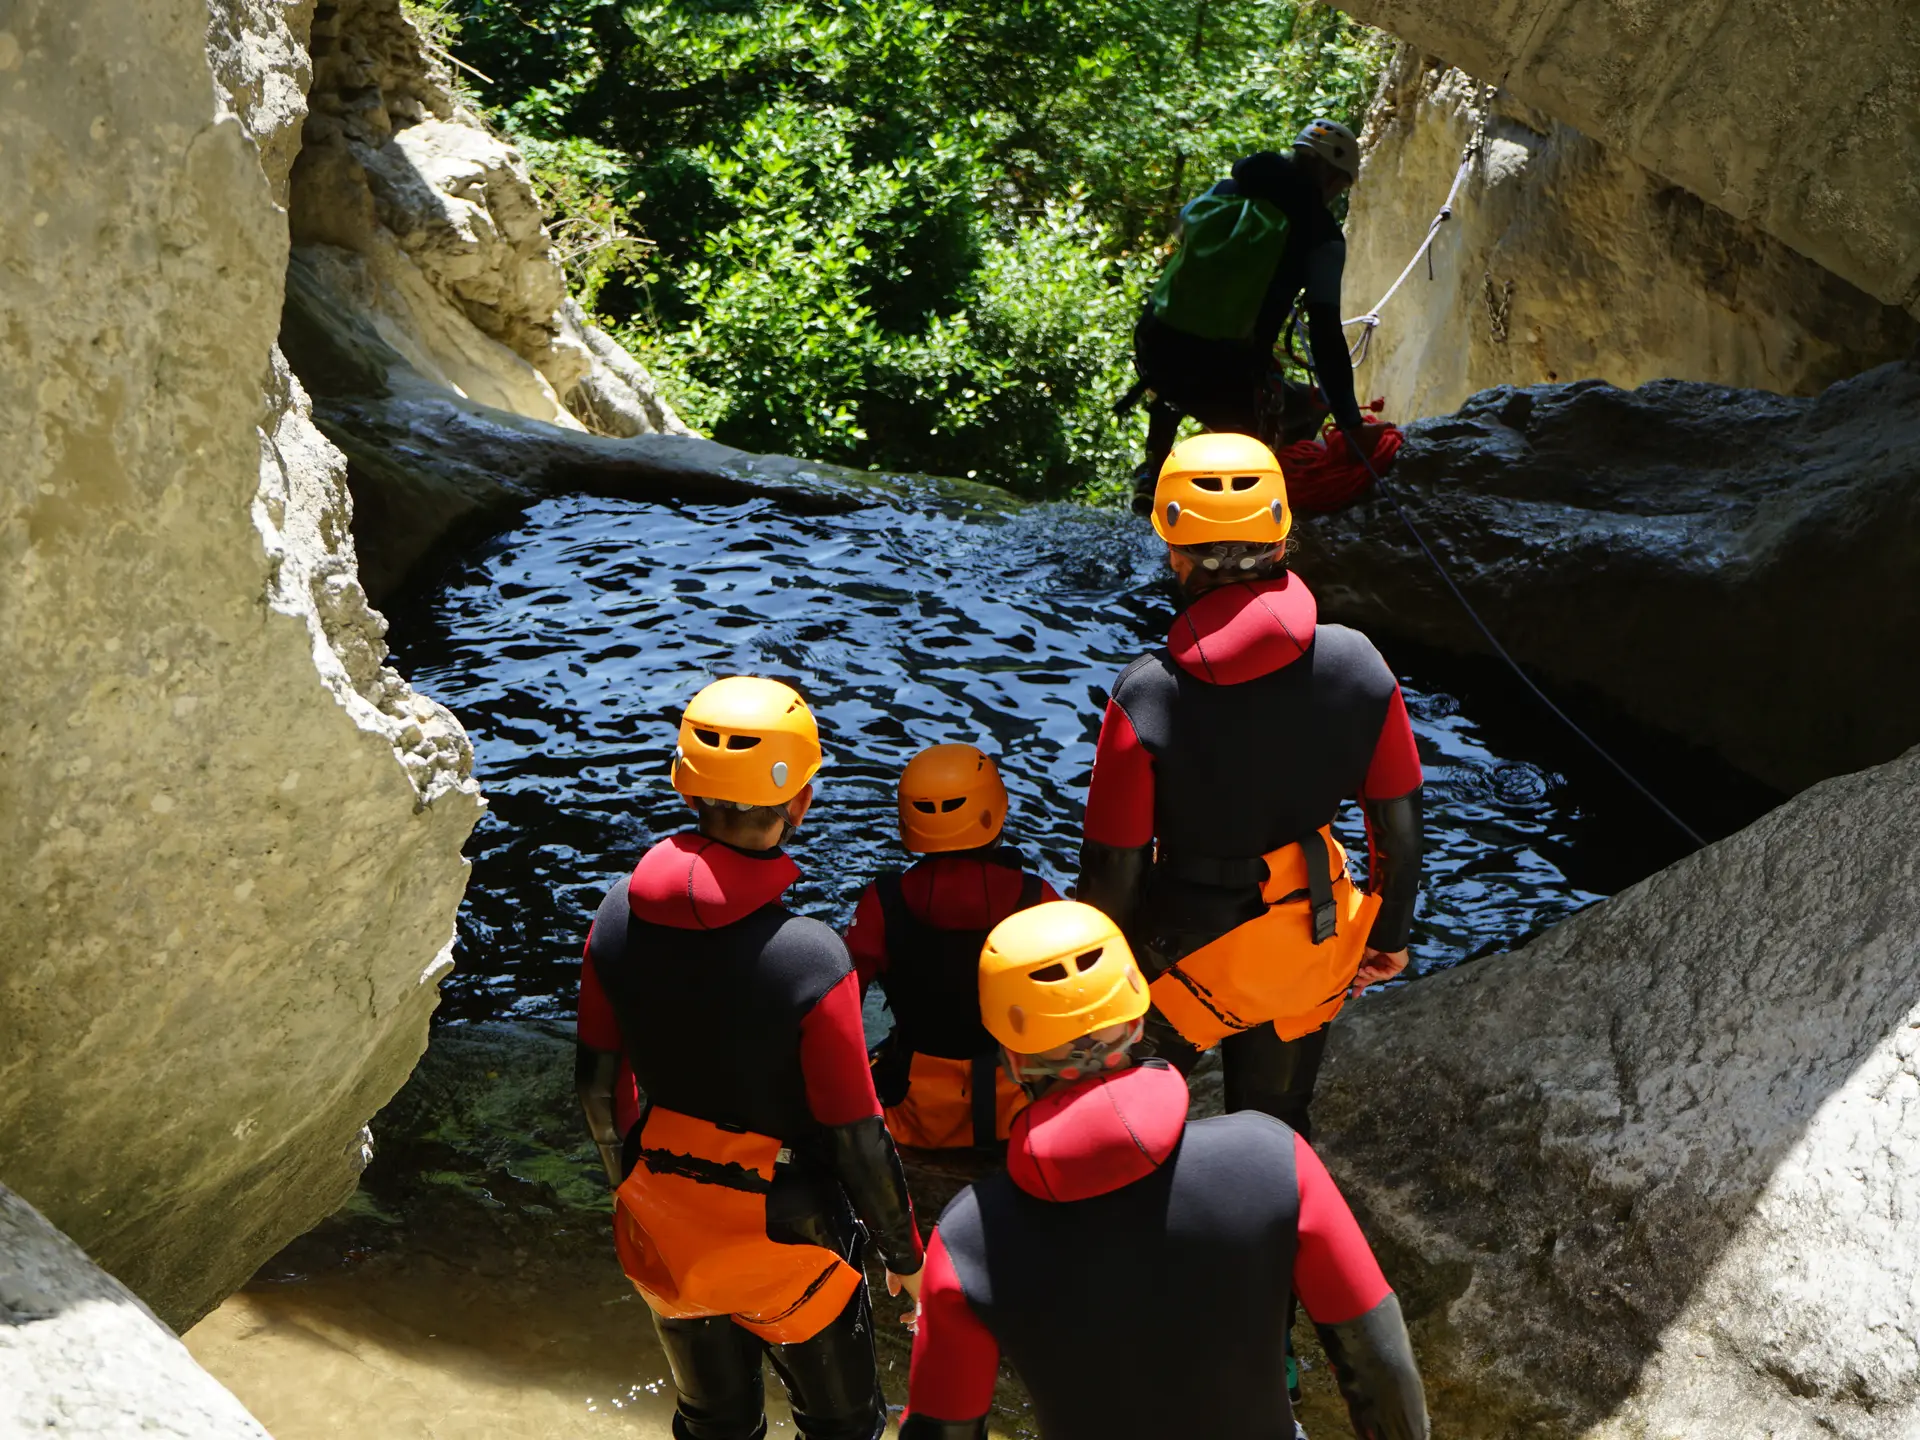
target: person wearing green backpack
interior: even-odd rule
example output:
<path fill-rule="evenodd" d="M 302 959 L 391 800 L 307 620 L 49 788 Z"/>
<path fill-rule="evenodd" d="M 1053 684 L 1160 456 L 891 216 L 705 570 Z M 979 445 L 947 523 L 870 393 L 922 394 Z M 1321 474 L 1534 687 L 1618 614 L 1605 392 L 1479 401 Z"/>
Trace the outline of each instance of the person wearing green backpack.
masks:
<path fill-rule="evenodd" d="M 1146 460 L 1134 474 L 1136 513 L 1148 509 L 1160 466 L 1173 446 L 1180 420 L 1189 414 L 1209 430 L 1257 434 L 1258 407 L 1276 343 L 1297 299 L 1304 295 L 1311 353 L 1322 398 L 1343 431 L 1358 442 L 1362 421 L 1340 321 L 1340 293 L 1345 254 L 1344 236 L 1329 206 L 1358 176 L 1359 146 L 1350 129 L 1320 118 L 1305 126 L 1288 155 L 1263 150 L 1237 161 L 1231 174 L 1183 208 L 1181 241 L 1155 286 L 1133 336 L 1140 390 L 1153 392 Z"/>

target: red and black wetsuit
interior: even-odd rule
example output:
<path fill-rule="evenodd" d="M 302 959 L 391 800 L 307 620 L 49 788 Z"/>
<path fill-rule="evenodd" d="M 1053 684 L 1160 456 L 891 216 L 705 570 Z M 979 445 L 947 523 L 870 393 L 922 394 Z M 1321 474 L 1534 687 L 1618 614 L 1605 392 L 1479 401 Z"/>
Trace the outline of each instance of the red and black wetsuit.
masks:
<path fill-rule="evenodd" d="M 877 982 L 886 994 L 896 1027 L 875 1063 L 876 1082 L 892 1131 L 899 1143 L 935 1147 L 989 1143 L 1004 1136 L 1013 1114 L 1025 1101 L 1016 1087 L 995 1077 L 999 1046 L 980 1021 L 978 994 L 979 953 L 990 930 L 1014 911 L 1060 897 L 1042 877 L 1024 870 L 1020 851 L 1004 845 L 988 849 L 926 856 L 902 873 L 882 874 L 863 891 L 845 940 L 863 986 Z M 915 1065 L 917 1056 L 955 1063 L 942 1066 Z"/>
<path fill-rule="evenodd" d="M 1177 1435 L 1222 1440 L 1290 1440 L 1294 1433 L 1281 1358 L 1292 1292 L 1316 1323 L 1360 1434 L 1378 1440 L 1417 1440 L 1427 1434 L 1424 1398 L 1397 1302 L 1337 1189 L 1305 1141 L 1267 1116 L 1249 1113 L 1187 1123 L 1188 1090 L 1178 1073 L 1151 1060 L 1138 1067 L 1050 1091 L 1017 1119 L 1007 1169 L 961 1192 L 942 1215 L 928 1254 L 902 1440 L 970 1440 L 983 1436 L 999 1357 L 1009 1359 L 1029 1392 L 1043 1440 L 1160 1440 Z"/>
<path fill-rule="evenodd" d="M 1360 799 L 1367 815 L 1370 858 L 1368 888 L 1383 897 L 1368 944 L 1387 953 L 1406 948 L 1420 872 L 1419 758 L 1398 682 L 1369 640 L 1344 626 L 1318 624 L 1315 600 L 1297 574 L 1226 585 L 1203 594 L 1174 619 L 1166 646 L 1131 664 L 1117 680 L 1103 720 L 1087 802 L 1079 897 L 1107 911 L 1123 927 L 1149 977 L 1264 911 L 1258 882 L 1227 873 L 1330 823 L 1345 798 Z M 1307 1107 L 1326 1031 L 1283 1043 L 1264 1025 L 1222 1042 L 1228 1109 L 1262 1108 L 1310 1136 Z M 1162 1051 L 1190 1064 L 1192 1052 Z"/>
<path fill-rule="evenodd" d="M 842 943 L 829 927 L 786 910 L 778 898 L 801 872 L 781 851 L 745 852 L 691 832 L 654 845 L 631 875 L 611 888 L 595 916 L 583 973 L 578 1034 L 583 1047 L 622 1053 L 647 1102 L 718 1126 L 778 1138 L 792 1158 L 779 1166 L 766 1199 L 767 1233 L 774 1241 L 825 1246 L 858 1268 L 856 1211 L 890 1270 L 909 1275 L 922 1265 L 922 1248 L 899 1159 L 884 1128 L 867 1061 L 858 980 Z M 868 1440 L 884 1422 L 873 1369 L 869 1310 L 863 1285 L 838 1319 L 812 1339 L 767 1347 L 725 1317 L 689 1320 L 655 1317 L 681 1395 L 675 1435 L 702 1440 L 749 1436 L 761 1422 L 760 1356 L 769 1350 L 810 1436 Z M 630 1170 L 637 1155 L 636 1103 L 630 1094 L 617 1097 Z"/>

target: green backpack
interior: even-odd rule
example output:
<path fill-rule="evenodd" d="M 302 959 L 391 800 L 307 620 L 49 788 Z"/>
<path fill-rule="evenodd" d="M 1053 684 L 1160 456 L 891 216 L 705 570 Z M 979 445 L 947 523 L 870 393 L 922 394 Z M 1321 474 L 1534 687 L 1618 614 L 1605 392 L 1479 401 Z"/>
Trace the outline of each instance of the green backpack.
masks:
<path fill-rule="evenodd" d="M 1151 294 L 1153 312 L 1160 321 L 1189 335 L 1216 340 L 1250 340 L 1267 287 L 1285 249 L 1289 227 L 1285 214 L 1269 201 L 1241 195 L 1218 195 L 1208 192 L 1191 201 L 1182 212 L 1183 238 Z"/>

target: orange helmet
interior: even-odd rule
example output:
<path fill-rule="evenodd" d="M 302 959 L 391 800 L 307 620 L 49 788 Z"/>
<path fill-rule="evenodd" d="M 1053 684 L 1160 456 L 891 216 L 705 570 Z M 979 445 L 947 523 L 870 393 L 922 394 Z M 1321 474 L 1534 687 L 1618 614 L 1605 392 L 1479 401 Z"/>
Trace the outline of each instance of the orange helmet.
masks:
<path fill-rule="evenodd" d="M 970 744 L 941 744 L 928 747 L 913 758 L 902 773 L 898 788 L 900 832 L 904 849 L 914 853 L 934 853 L 970 849 L 989 844 L 1000 835 L 1009 807 L 1005 790 L 993 760 Z"/>
<path fill-rule="evenodd" d="M 816 721 L 803 698 L 789 686 L 770 679 L 741 676 L 716 680 L 698 692 L 683 714 L 672 770 L 673 787 L 684 795 L 754 806 L 780 806 L 796 797 L 818 770 L 822 757 Z"/>
<path fill-rule="evenodd" d="M 1290 532 L 1292 519 L 1282 469 L 1270 448 L 1250 436 L 1230 433 L 1209 433 L 1188 438 L 1176 445 L 1161 468 L 1154 496 L 1152 523 L 1157 533 L 1170 544 L 1182 546 L 1220 542 L 1282 543 Z"/>
<path fill-rule="evenodd" d="M 979 990 L 983 1023 L 995 1039 L 1015 1054 L 1035 1056 L 1102 1028 L 1139 1018 L 1149 1009 L 1149 991 L 1128 945 L 1115 924 L 1099 909 L 1074 901 L 1054 901 L 1016 912 L 991 930 L 980 955 Z"/>

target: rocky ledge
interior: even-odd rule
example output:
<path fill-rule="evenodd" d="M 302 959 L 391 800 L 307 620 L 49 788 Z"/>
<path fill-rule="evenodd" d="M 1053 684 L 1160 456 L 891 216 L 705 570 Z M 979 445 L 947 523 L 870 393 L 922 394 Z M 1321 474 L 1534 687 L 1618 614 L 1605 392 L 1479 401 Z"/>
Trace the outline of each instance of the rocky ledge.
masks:
<path fill-rule="evenodd" d="M 1407 1305 L 1440 1434 L 1471 1440 L 1523 1437 L 1771 1436 L 1775 1440 L 1903 1440 L 1920 1432 L 1920 1238 L 1909 1215 L 1920 1165 L 1920 749 L 1887 766 L 1819 784 L 1752 826 L 1561 925 L 1521 951 L 1463 967 L 1352 1008 L 1339 1024 L 1316 1110 L 1317 1139 Z"/>
<path fill-rule="evenodd" d="M 1516 657 L 1546 678 L 1595 692 L 1640 720 L 1711 746 L 1748 773 L 1785 790 L 1892 758 L 1920 737 L 1920 671 L 1905 660 L 1920 629 L 1920 358 L 1881 366 L 1807 399 L 1680 381 L 1654 381 L 1628 392 L 1597 381 L 1484 390 L 1453 415 L 1414 422 L 1390 479 L 1394 493 L 1483 617 Z M 1386 501 L 1376 494 L 1348 512 L 1303 524 L 1298 564 L 1331 617 L 1462 653 L 1484 652 L 1484 644 Z"/>

